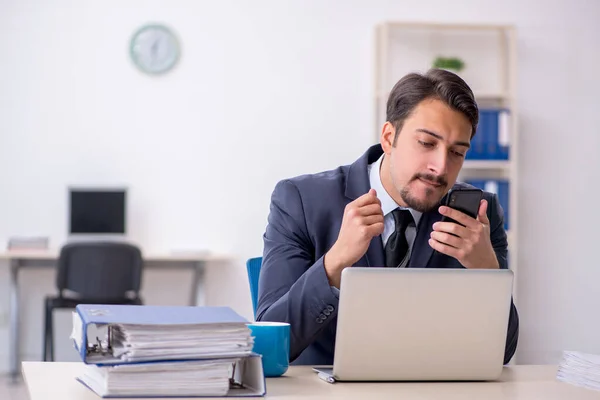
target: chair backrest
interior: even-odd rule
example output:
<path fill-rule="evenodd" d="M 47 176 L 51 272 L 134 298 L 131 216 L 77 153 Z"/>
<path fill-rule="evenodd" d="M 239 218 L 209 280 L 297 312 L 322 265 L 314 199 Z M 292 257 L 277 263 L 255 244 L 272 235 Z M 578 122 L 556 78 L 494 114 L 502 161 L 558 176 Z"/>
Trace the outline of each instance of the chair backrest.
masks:
<path fill-rule="evenodd" d="M 246 264 L 252 301 L 253 307 L 254 316 L 256 317 L 256 313 L 258 300 L 258 290 L 260 271 L 262 263 L 262 257 L 257 257 L 248 259 Z"/>
<path fill-rule="evenodd" d="M 62 295 L 65 290 L 75 292 L 77 296 L 86 299 L 104 301 L 116 301 L 129 298 L 137 298 L 140 290 L 143 266 L 143 259 L 140 249 L 135 245 L 119 242 L 73 242 L 62 247 L 59 258 L 57 272 L 57 287 Z"/>

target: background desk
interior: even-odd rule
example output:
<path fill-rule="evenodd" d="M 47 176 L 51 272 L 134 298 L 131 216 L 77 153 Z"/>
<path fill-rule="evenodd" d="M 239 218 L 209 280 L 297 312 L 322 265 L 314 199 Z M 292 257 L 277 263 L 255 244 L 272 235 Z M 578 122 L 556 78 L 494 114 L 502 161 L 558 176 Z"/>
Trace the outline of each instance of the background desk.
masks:
<path fill-rule="evenodd" d="M 577 400 L 600 399 L 600 392 L 577 387 L 555 380 L 556 366 L 516 366 L 506 367 L 499 382 L 477 382 L 403 383 L 399 382 L 379 383 L 343 383 L 329 384 L 319 379 L 310 367 L 291 367 L 284 377 L 267 379 L 267 398 L 288 400 L 312 398 L 341 399 L 372 399 L 379 398 L 402 399 L 434 399 L 438 400 L 449 399 L 455 400 L 474 399 L 496 400 L 503 399 L 541 399 L 548 400 L 559 399 Z M 84 365 L 80 363 L 63 363 L 23 362 L 23 371 L 25 380 L 31 400 L 98 400 L 98 396 L 74 379 Z"/>
<path fill-rule="evenodd" d="M 0 253 L 0 260 L 8 261 L 10 268 L 10 328 L 9 333 L 10 337 L 9 344 L 9 371 L 13 377 L 17 376 L 19 369 L 19 341 L 20 337 L 19 326 L 19 297 L 18 274 L 19 269 L 25 267 L 55 267 L 59 254 L 59 250 L 51 251 L 35 251 L 11 251 Z M 198 293 L 202 280 L 204 268 L 207 262 L 216 261 L 225 261 L 231 258 L 224 256 L 207 253 L 195 255 L 156 255 L 152 254 L 144 255 L 144 268 L 150 268 L 157 267 L 162 268 L 178 266 L 192 268 L 194 272 L 191 289 L 190 305 L 198 304 Z"/>

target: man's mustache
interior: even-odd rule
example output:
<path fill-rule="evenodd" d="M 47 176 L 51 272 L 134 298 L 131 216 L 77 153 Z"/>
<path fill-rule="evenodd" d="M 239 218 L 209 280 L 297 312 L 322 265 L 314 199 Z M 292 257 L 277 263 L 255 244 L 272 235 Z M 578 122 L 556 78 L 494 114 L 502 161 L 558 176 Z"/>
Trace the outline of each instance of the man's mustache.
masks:
<path fill-rule="evenodd" d="M 419 179 L 427 181 L 443 186 L 447 186 L 447 180 L 445 176 L 437 176 L 432 174 L 420 173 L 419 173 L 414 175 L 413 180 Z"/>

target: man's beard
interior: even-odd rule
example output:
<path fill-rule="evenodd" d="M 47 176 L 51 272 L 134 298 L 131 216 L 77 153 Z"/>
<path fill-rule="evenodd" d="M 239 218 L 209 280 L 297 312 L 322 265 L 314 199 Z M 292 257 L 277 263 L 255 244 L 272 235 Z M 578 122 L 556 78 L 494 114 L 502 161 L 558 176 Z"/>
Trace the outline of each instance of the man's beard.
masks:
<path fill-rule="evenodd" d="M 447 179 L 443 176 L 437 176 L 429 174 L 416 173 L 409 181 L 399 192 L 400 196 L 407 205 L 409 207 L 415 210 L 423 213 L 431 210 L 436 207 L 443 196 L 443 192 L 435 198 L 431 198 L 436 194 L 436 189 L 429 187 L 426 188 L 426 195 L 425 199 L 419 199 L 412 196 L 410 192 L 409 185 L 413 182 L 420 179 L 440 185 L 438 189 L 444 189 L 447 185 Z"/>

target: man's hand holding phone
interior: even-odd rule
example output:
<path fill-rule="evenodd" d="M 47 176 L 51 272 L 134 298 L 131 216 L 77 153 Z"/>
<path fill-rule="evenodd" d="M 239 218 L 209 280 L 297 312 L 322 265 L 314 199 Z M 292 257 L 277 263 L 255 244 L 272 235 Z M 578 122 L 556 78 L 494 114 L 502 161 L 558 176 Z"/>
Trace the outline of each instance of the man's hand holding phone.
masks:
<path fill-rule="evenodd" d="M 466 268 L 478 268 L 499 269 L 499 264 L 492 246 L 490 238 L 490 223 L 487 217 L 487 201 L 481 199 L 477 218 L 473 218 L 462 212 L 447 206 L 441 206 L 438 211 L 444 216 L 452 219 L 458 222 L 459 224 L 447 221 L 437 222 L 433 225 L 433 229 L 429 242 L 431 247 L 439 252 L 455 258 Z"/>

